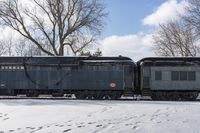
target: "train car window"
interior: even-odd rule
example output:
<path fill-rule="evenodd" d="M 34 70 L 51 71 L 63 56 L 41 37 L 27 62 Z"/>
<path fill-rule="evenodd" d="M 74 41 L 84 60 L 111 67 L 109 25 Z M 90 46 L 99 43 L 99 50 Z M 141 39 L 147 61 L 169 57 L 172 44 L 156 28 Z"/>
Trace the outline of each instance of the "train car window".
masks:
<path fill-rule="evenodd" d="M 180 80 L 187 80 L 187 72 L 185 71 L 181 71 L 180 74 Z"/>
<path fill-rule="evenodd" d="M 117 70 L 117 66 L 113 65 L 112 68 L 112 70 Z"/>
<path fill-rule="evenodd" d="M 92 66 L 89 65 L 88 68 L 88 70 L 92 70 Z"/>
<path fill-rule="evenodd" d="M 96 66 L 96 70 L 101 70 L 99 71 L 104 70 L 104 66 Z"/>
<path fill-rule="evenodd" d="M 71 67 L 65 67 L 64 69 L 68 71 L 71 71 Z"/>
<path fill-rule="evenodd" d="M 13 69 L 16 69 L 16 66 L 13 66 Z"/>
<path fill-rule="evenodd" d="M 179 72 L 177 71 L 172 71 L 171 74 L 171 80 L 179 80 Z"/>
<path fill-rule="evenodd" d="M 162 80 L 162 72 L 160 71 L 155 71 L 155 80 Z"/>
<path fill-rule="evenodd" d="M 2 71 L 4 69 L 6 68 L 3 66 L 1 66 Z"/>
<path fill-rule="evenodd" d="M 99 66 L 94 66 L 94 70 L 97 71 L 99 70 Z"/>
<path fill-rule="evenodd" d="M 123 70 L 123 66 L 119 65 L 117 66 L 117 70 Z"/>
<path fill-rule="evenodd" d="M 115 70 L 116 68 L 116 67 L 104 65 L 105 66 L 95 65 L 93 66 L 87 66 L 88 71 L 89 70 L 96 71 L 102 71 L 111 70 Z"/>
<path fill-rule="evenodd" d="M 88 66 L 88 70 L 93 70 L 94 71 L 98 70 L 98 66 Z"/>
<path fill-rule="evenodd" d="M 191 81 L 195 81 L 196 79 L 196 75 L 194 71 L 190 71 L 189 73 L 188 71 L 188 80 Z"/>

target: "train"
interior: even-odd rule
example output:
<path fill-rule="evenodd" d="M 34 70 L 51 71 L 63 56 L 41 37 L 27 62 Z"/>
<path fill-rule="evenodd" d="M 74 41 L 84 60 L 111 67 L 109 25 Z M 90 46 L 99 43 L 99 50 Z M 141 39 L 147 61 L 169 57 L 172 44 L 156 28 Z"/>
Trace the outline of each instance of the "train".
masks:
<path fill-rule="evenodd" d="M 67 95 L 73 95 L 78 99 L 119 99 L 123 96 L 133 96 L 137 95 L 150 97 L 153 100 L 196 100 L 200 91 L 200 58 L 196 57 L 147 57 L 135 62 L 131 58 L 122 56 L 114 57 L 94 57 L 91 56 L 87 57 L 0 57 L 0 96 L 10 96 L 25 95 L 28 97 L 37 97 L 40 95 L 51 95 L 54 97 L 63 97 Z"/>

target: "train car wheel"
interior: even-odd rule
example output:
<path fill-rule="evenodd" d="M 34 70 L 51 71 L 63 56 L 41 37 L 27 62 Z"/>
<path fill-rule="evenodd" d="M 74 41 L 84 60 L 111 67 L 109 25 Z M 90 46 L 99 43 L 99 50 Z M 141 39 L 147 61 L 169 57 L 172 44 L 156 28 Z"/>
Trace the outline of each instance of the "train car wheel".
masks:
<path fill-rule="evenodd" d="M 10 90 L 9 95 L 12 96 L 17 96 L 17 91 L 15 90 Z"/>
<path fill-rule="evenodd" d="M 94 99 L 93 95 L 91 94 L 87 94 L 86 99 L 90 100 Z"/>
<path fill-rule="evenodd" d="M 166 93 L 160 92 L 152 92 L 151 97 L 152 100 L 159 101 L 167 100 L 168 99 L 169 100 L 165 94 Z"/>
<path fill-rule="evenodd" d="M 29 97 L 38 97 L 39 96 L 39 92 L 37 91 L 32 90 L 28 90 L 26 93 L 26 96 Z"/>
<path fill-rule="evenodd" d="M 196 92 L 190 92 L 182 94 L 181 99 L 187 101 L 193 101 L 197 99 L 198 95 L 198 93 Z"/>
<path fill-rule="evenodd" d="M 76 94 L 75 92 L 75 97 L 78 99 L 86 99 L 86 97 L 84 93 L 82 92 L 77 92 Z"/>
<path fill-rule="evenodd" d="M 97 92 L 96 96 L 95 94 L 95 99 L 99 100 L 103 99 L 104 95 L 102 92 Z"/>
<path fill-rule="evenodd" d="M 112 100 L 116 100 L 120 98 L 121 96 L 121 92 L 112 92 L 111 94 L 110 92 L 110 97 Z"/>
<path fill-rule="evenodd" d="M 102 91 L 100 94 L 101 99 L 103 99 L 107 100 L 111 99 L 111 93 L 108 91 Z"/>
<path fill-rule="evenodd" d="M 63 97 L 65 95 L 62 93 L 52 93 L 52 96 L 55 97 Z"/>

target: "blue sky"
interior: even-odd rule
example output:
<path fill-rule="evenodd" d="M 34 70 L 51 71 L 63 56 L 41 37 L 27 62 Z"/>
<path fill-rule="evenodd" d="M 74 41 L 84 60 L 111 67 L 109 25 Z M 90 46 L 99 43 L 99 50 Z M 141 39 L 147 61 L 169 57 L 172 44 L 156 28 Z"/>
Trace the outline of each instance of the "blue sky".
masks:
<path fill-rule="evenodd" d="M 150 14 L 160 5 L 165 2 L 167 1 L 165 0 L 105 0 L 106 5 L 106 9 L 109 14 L 106 23 L 107 21 L 107 24 L 104 30 L 102 35 L 105 37 L 105 36 L 116 35 L 124 35 L 136 33 L 140 31 L 147 30 L 148 30 L 149 26 L 144 26 L 142 23 L 142 19 L 149 14 Z"/>
<path fill-rule="evenodd" d="M 134 60 L 138 60 L 142 58 L 152 56 L 156 56 L 154 49 L 154 44 L 152 36 L 155 32 L 159 24 L 164 24 L 170 20 L 179 19 L 180 14 L 185 14 L 185 8 L 188 4 L 187 0 L 105 0 L 106 5 L 106 9 L 109 14 L 106 20 L 107 24 L 102 34 L 100 45 L 104 56 L 117 56 L 119 55 L 131 57 Z"/>

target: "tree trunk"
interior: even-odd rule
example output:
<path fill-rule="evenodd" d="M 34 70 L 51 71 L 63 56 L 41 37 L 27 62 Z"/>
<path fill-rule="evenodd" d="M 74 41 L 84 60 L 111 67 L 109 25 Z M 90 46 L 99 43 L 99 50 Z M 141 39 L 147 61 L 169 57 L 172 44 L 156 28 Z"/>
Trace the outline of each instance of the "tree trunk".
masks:
<path fill-rule="evenodd" d="M 59 56 L 63 56 L 64 54 L 64 46 L 60 46 L 59 51 Z"/>

